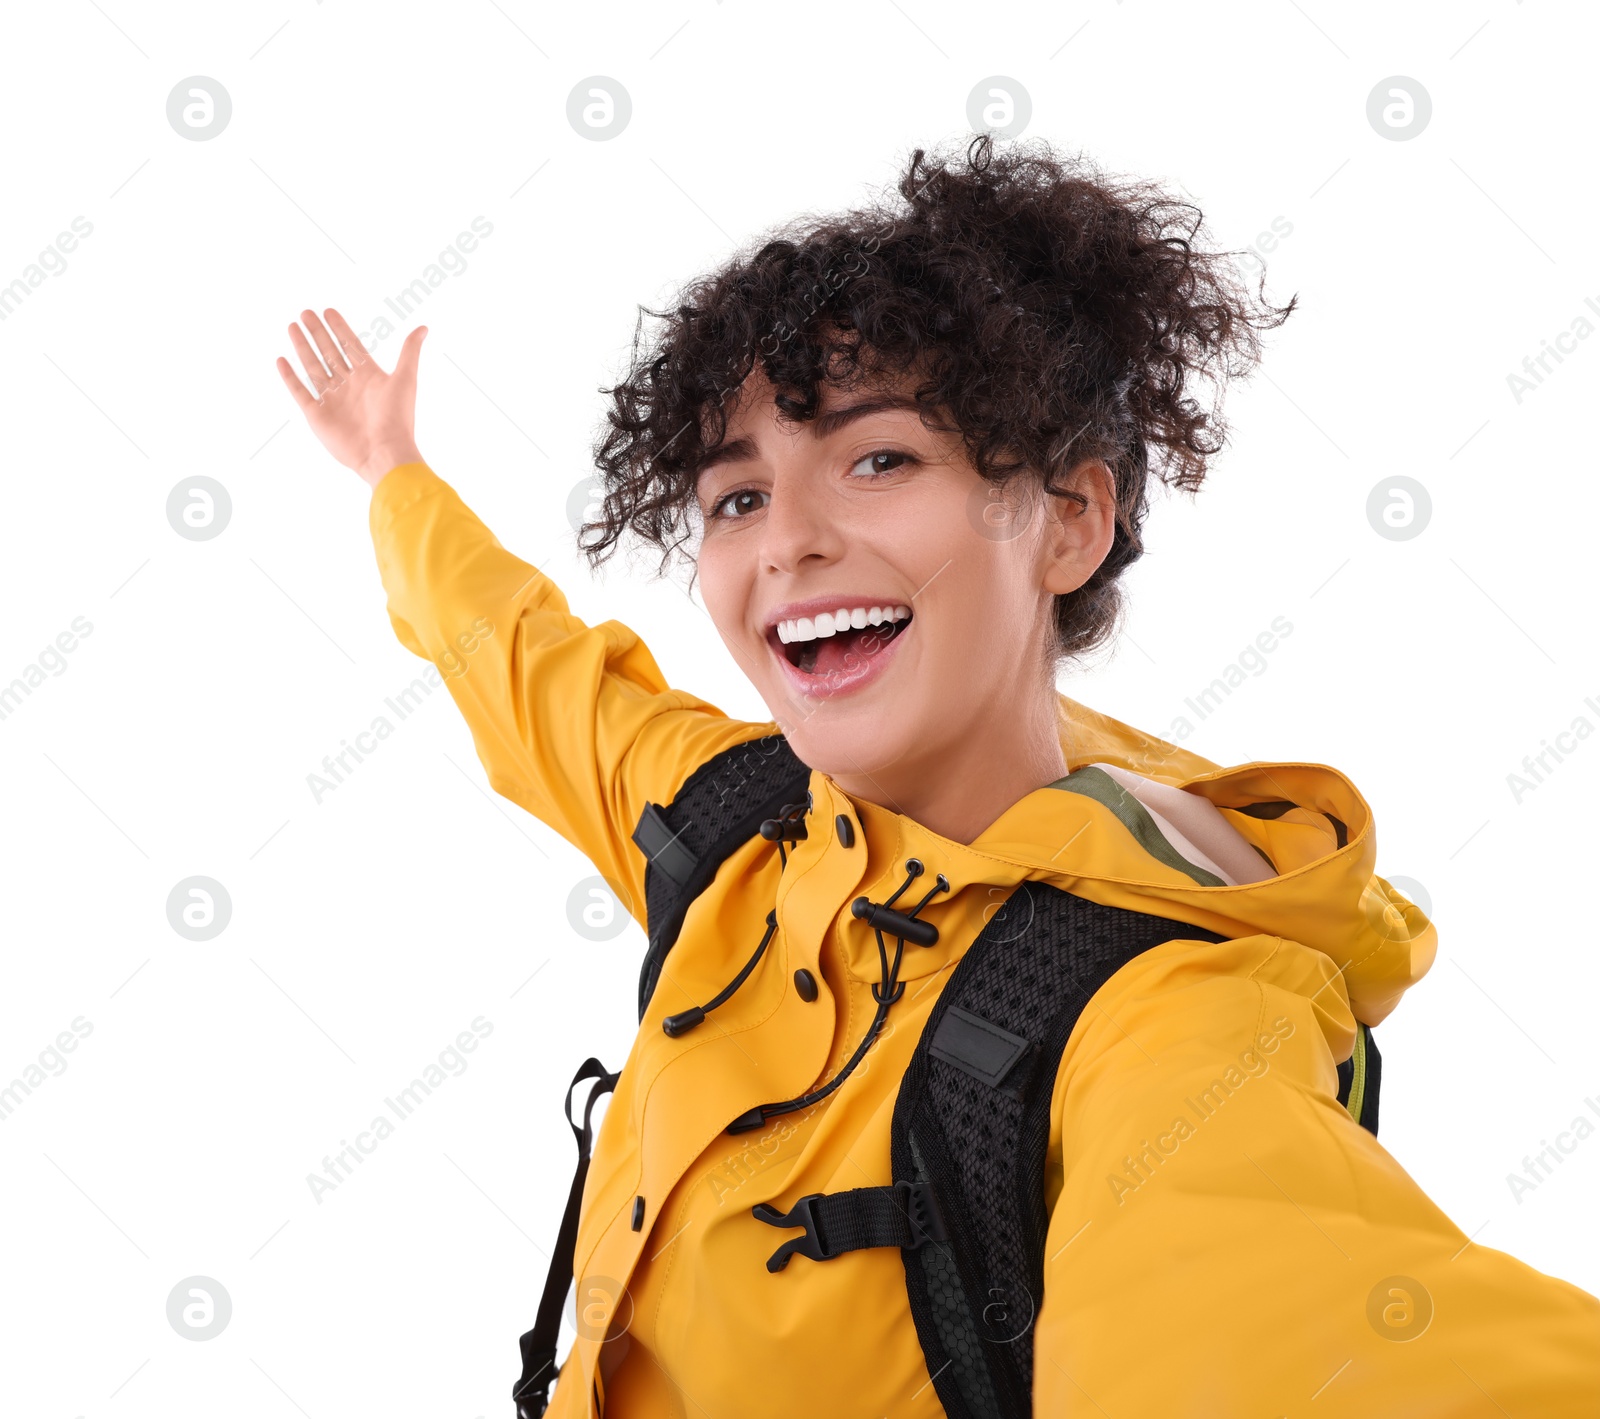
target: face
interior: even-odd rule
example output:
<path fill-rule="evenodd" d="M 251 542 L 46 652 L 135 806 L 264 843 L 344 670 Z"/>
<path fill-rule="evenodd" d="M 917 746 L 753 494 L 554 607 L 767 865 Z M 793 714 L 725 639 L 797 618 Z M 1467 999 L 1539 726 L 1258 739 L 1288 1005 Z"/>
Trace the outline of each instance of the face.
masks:
<path fill-rule="evenodd" d="M 915 799 L 914 785 L 928 775 L 983 771 L 984 755 L 1004 754 L 1043 723 L 1054 746 L 1053 598 L 1082 584 L 1106 555 L 1112 532 L 1109 475 L 1101 464 L 1083 465 L 1070 480 L 1091 498 L 1089 516 L 1073 500 L 1041 494 L 1037 479 L 1021 474 L 1002 492 L 977 474 L 956 436 L 927 429 L 906 397 L 907 382 L 848 390 L 825 384 L 818 418 L 799 424 L 783 422 L 759 365 L 734 401 L 721 449 L 701 472 L 697 492 L 703 528 L 698 548 L 698 579 L 707 608 L 721 636 L 803 761 L 873 801 Z"/>

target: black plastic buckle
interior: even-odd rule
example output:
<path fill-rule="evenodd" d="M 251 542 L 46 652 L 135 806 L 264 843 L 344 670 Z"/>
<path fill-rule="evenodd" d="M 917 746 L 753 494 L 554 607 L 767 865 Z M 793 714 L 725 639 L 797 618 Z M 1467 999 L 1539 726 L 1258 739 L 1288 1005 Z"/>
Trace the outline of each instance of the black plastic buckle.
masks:
<path fill-rule="evenodd" d="M 803 1234 L 782 1244 L 767 1261 L 766 1266 L 770 1273 L 784 1269 L 793 1255 L 798 1253 L 814 1260 L 827 1260 L 833 1254 L 825 1251 L 818 1232 L 814 1204 L 826 1194 L 814 1193 L 801 1197 L 786 1214 L 766 1203 L 756 1204 L 752 1209 L 753 1215 L 759 1220 L 776 1227 L 804 1227 Z"/>
<path fill-rule="evenodd" d="M 550 1388 L 556 1377 L 556 1350 L 554 1346 L 531 1353 L 526 1359 L 524 1377 L 519 1380 L 513 1391 L 517 1419 L 539 1419 L 548 1409 Z"/>
<path fill-rule="evenodd" d="M 792 1256 L 799 1254 L 818 1261 L 831 1259 L 840 1253 L 829 1248 L 820 1234 L 815 1205 L 829 1194 L 813 1193 L 801 1197 L 786 1214 L 766 1203 L 756 1204 L 751 1213 L 759 1220 L 777 1227 L 802 1227 L 802 1235 L 784 1242 L 767 1261 L 767 1270 L 775 1273 L 785 1268 Z M 916 1250 L 929 1241 L 942 1242 L 948 1240 L 948 1233 L 929 1183 L 900 1181 L 883 1190 L 892 1193 L 895 1205 L 905 1216 L 909 1225 L 910 1239 L 902 1242 L 897 1238 L 885 1238 L 879 1245 L 901 1245 L 904 1250 Z"/>

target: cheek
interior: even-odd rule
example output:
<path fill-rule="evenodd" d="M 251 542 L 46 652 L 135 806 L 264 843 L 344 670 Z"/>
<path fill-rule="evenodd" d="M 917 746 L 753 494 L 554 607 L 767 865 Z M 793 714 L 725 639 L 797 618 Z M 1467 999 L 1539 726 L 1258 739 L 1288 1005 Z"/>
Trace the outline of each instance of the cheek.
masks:
<path fill-rule="evenodd" d="M 1039 594 L 1029 561 L 1017 542 L 998 543 L 980 538 L 962 540 L 946 549 L 947 566 L 928 587 L 926 598 L 940 649 L 971 665 L 1014 665 L 1032 644 Z"/>
<path fill-rule="evenodd" d="M 906 496 L 889 512 L 879 514 L 871 524 L 853 529 L 863 543 L 893 567 L 919 600 L 926 596 L 941 603 L 958 602 L 989 577 L 997 548 L 981 534 L 981 514 L 971 512 L 965 484 L 950 479 L 928 491 L 909 489 L 923 496 Z M 974 515 L 980 518 L 976 527 L 971 521 Z"/>
<path fill-rule="evenodd" d="M 696 586 L 714 625 L 725 642 L 736 643 L 749 638 L 751 624 L 750 598 L 752 577 L 745 560 L 724 545 L 702 545 L 696 563 Z"/>

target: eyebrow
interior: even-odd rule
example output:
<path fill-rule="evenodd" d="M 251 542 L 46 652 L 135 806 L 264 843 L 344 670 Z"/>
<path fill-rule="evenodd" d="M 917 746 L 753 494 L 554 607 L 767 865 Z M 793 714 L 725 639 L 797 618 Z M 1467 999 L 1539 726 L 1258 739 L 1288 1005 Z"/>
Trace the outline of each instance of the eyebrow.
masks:
<path fill-rule="evenodd" d="M 885 394 L 871 397 L 855 404 L 823 413 L 805 423 L 816 440 L 826 439 L 854 421 L 876 413 L 900 409 L 915 410 L 918 406 L 914 399 L 904 395 Z M 697 477 L 718 464 L 750 461 L 757 456 L 756 446 L 749 437 L 741 437 L 720 445 L 705 456 L 696 471 Z"/>

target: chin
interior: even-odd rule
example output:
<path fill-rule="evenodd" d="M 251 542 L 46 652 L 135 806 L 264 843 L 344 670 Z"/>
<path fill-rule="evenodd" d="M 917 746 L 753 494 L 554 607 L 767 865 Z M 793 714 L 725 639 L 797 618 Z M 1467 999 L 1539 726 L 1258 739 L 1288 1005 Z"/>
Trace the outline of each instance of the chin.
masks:
<path fill-rule="evenodd" d="M 885 779 L 894 766 L 909 757 L 915 737 L 904 723 L 884 723 L 888 711 L 865 718 L 857 714 L 855 705 L 823 704 L 808 718 L 797 718 L 793 709 L 784 709 L 773 717 L 782 725 L 790 748 L 803 763 L 835 780 Z"/>

